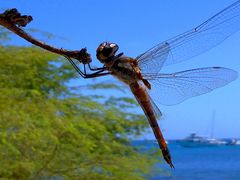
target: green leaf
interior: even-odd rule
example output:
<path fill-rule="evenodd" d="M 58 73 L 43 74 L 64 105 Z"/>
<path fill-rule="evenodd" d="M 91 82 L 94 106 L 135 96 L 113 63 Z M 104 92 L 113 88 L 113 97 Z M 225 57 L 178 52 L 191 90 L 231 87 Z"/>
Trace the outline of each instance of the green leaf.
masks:
<path fill-rule="evenodd" d="M 104 179 L 145 179 L 147 175 L 151 174 L 153 165 L 157 160 L 156 155 L 146 153 L 142 153 L 132 146 L 128 137 L 136 136 L 144 132 L 148 125 L 144 116 L 134 113 L 136 107 L 136 103 L 134 99 L 123 97 L 104 97 L 104 101 L 98 96 L 85 96 L 78 93 L 71 92 L 66 84 L 75 77 L 73 70 L 69 64 L 65 63 L 63 59 L 55 55 L 39 49 L 30 47 L 0 46 L 0 163 L 0 177 L 8 179 L 49 179 L 53 178 L 64 179 Z M 101 88 L 101 89 L 116 90 L 119 86 L 107 84 L 97 84 L 89 86 L 88 91 Z"/>

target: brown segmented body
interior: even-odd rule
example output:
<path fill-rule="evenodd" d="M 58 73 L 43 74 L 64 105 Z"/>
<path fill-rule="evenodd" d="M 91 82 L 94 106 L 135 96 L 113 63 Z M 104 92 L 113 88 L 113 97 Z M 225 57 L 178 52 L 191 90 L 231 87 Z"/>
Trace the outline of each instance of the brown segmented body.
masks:
<path fill-rule="evenodd" d="M 166 144 L 159 127 L 157 121 L 154 111 L 147 92 L 145 87 L 140 82 L 136 82 L 131 84 L 130 85 L 131 90 L 138 102 L 142 108 L 149 121 L 149 123 L 151 127 L 153 130 L 155 136 L 159 143 L 161 148 L 163 147 L 164 149 L 166 146 Z"/>
<path fill-rule="evenodd" d="M 145 114 L 154 133 L 156 139 L 162 152 L 164 158 L 171 167 L 174 167 L 172 163 L 170 153 L 167 146 L 166 142 L 160 129 L 157 120 L 157 116 L 154 110 L 154 105 L 151 101 L 150 96 L 149 96 L 146 88 L 150 89 L 150 85 L 147 81 L 142 78 L 141 72 L 138 66 L 133 62 L 136 60 L 126 57 L 121 57 L 114 60 L 111 64 L 109 63 L 104 64 L 108 67 L 108 69 L 112 74 L 113 75 L 125 83 L 129 85 L 131 90 L 139 104 L 143 110 Z"/>
<path fill-rule="evenodd" d="M 143 110 L 147 118 L 152 129 L 156 139 L 162 152 L 164 158 L 168 164 L 172 167 L 174 167 L 172 163 L 170 153 L 167 146 L 166 142 L 160 129 L 158 125 L 156 114 L 155 114 L 153 106 L 150 100 L 150 98 L 147 92 L 145 87 L 143 86 L 141 82 L 137 81 L 139 82 L 137 82 L 130 84 L 130 87 L 132 92 Z"/>

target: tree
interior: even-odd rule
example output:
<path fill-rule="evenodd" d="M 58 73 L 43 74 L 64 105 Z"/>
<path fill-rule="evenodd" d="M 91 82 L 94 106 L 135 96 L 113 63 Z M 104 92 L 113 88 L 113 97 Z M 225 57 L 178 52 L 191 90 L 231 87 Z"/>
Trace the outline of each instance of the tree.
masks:
<path fill-rule="evenodd" d="M 148 126 L 144 116 L 132 113 L 129 109 L 137 107 L 135 101 L 129 98 L 123 97 L 118 98 L 97 96 L 84 96 L 80 89 L 73 91 L 66 85 L 68 81 L 77 77 L 72 68 L 57 56 L 46 52 L 37 48 L 28 47 L 0 46 L 0 163 L 0 177 L 14 179 L 52 178 L 81 179 L 142 179 L 150 174 L 152 166 L 157 159 L 154 152 L 140 153 L 136 148 L 132 146 L 128 138 L 129 136 L 138 135 Z M 104 86 L 101 88 L 111 88 L 115 86 Z"/>

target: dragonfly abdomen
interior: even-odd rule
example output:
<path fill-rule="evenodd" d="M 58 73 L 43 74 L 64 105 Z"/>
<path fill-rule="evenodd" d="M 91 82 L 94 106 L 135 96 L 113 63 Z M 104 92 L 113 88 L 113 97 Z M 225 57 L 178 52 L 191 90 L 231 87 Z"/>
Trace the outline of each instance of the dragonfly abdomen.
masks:
<path fill-rule="evenodd" d="M 162 152 L 164 158 L 168 164 L 172 167 L 174 167 L 172 163 L 170 153 L 169 151 L 165 140 L 158 124 L 156 115 L 155 115 L 153 106 L 150 100 L 150 98 L 146 90 L 146 87 L 139 81 L 136 82 L 131 84 L 130 83 L 130 87 L 132 92 L 143 110 L 145 114 L 154 133 L 155 137 L 158 142 L 160 148 Z"/>

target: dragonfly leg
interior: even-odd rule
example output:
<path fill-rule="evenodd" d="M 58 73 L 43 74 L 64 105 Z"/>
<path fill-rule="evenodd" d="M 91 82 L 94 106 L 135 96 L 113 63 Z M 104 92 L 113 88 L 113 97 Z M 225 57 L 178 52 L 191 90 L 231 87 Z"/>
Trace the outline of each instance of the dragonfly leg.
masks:
<path fill-rule="evenodd" d="M 88 65 L 88 66 L 91 71 L 96 71 L 104 69 L 106 69 L 106 67 L 104 66 L 100 68 L 92 68 L 89 62 Z"/>
<path fill-rule="evenodd" d="M 84 71 L 83 71 L 80 69 L 79 68 L 73 61 L 71 58 L 67 57 L 66 57 L 71 64 L 78 73 L 79 75 L 85 79 L 93 78 L 98 77 L 104 76 L 107 75 L 111 74 L 108 72 L 103 72 L 107 69 L 105 67 L 101 68 L 94 69 L 95 72 L 91 74 L 87 74 L 85 64 L 84 67 Z"/>
<path fill-rule="evenodd" d="M 104 73 L 100 73 L 94 74 L 96 73 L 90 74 L 88 74 L 84 77 L 82 78 L 86 79 L 98 77 L 105 76 L 111 74 L 108 72 Z"/>

